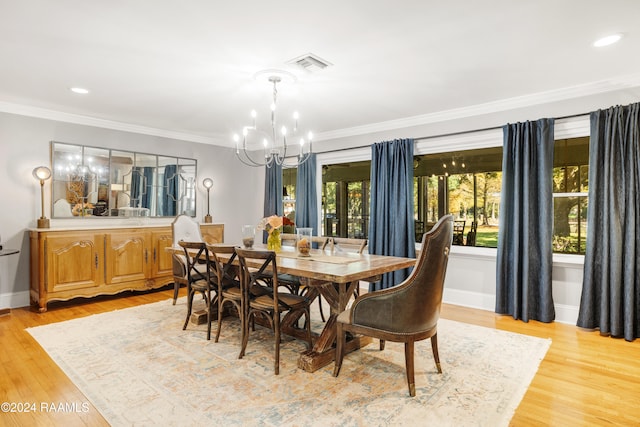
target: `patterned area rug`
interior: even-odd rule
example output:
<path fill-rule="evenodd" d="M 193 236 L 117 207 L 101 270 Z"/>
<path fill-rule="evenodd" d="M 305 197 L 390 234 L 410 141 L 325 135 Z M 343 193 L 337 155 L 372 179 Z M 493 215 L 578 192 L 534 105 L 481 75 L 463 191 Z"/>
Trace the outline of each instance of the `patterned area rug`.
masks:
<path fill-rule="evenodd" d="M 547 340 L 441 319 L 439 326 L 439 350 L 444 374 L 437 374 L 428 339 L 416 344 L 416 398 L 409 398 L 404 367 L 404 348 L 402 344 L 388 342 L 384 351 L 379 352 L 377 341 L 346 356 L 339 378 L 332 377 L 333 364 L 311 374 L 297 369 L 298 354 L 305 349 L 305 343 L 287 339 L 281 346 L 280 376 L 273 375 L 274 342 L 269 330 L 258 326 L 251 335 L 245 357 L 239 361 L 239 323 L 237 319 L 224 319 L 220 342 L 206 341 L 206 325 L 191 325 L 182 332 L 186 303 L 183 297 L 174 307 L 170 300 L 28 329 L 31 334 L 109 422 L 112 426 L 215 426 L 408 426 L 421 425 L 444 426 L 507 426 L 551 343 Z M 314 321 L 314 329 L 322 329 L 322 323 Z"/>

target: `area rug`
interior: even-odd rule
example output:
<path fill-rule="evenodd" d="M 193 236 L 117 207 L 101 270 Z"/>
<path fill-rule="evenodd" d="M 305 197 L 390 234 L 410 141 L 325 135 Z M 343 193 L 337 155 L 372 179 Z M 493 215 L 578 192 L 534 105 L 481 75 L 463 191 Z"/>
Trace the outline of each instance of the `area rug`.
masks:
<path fill-rule="evenodd" d="M 439 350 L 443 373 L 437 374 L 428 339 L 416 344 L 416 397 L 409 398 L 405 374 L 403 344 L 388 342 L 384 351 L 379 351 L 377 341 L 346 356 L 338 379 L 332 376 L 333 363 L 313 374 L 297 369 L 297 358 L 306 345 L 298 340 L 288 339 L 281 346 L 280 376 L 273 373 L 274 342 L 271 331 L 259 326 L 252 332 L 245 357 L 239 361 L 239 321 L 232 318 L 224 319 L 220 342 L 206 341 L 206 326 L 189 324 L 186 331 L 181 330 L 187 310 L 184 297 L 174 306 L 170 300 L 27 329 L 112 426 L 416 426 L 507 426 L 551 343 L 547 340 L 441 319 L 439 323 Z M 321 330 L 322 322 L 313 322 L 314 329 Z"/>

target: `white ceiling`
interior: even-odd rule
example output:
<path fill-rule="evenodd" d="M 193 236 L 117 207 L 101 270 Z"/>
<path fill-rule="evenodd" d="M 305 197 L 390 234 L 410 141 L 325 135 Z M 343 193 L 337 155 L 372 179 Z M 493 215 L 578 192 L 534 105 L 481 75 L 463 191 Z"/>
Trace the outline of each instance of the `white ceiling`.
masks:
<path fill-rule="evenodd" d="M 146 0 L 128 1 L 52 0 L 0 0 L 0 110 L 47 116 L 48 112 L 68 113 L 69 120 L 83 116 L 177 135 L 194 141 L 231 145 L 231 135 L 249 123 L 249 111 L 254 108 L 265 116 L 271 96 L 271 85 L 253 78 L 260 70 L 275 68 L 294 73 L 297 82 L 279 85 L 279 106 L 286 114 L 295 108 L 301 113 L 300 126 L 312 130 L 318 137 L 392 126 L 391 122 L 411 118 L 415 122 L 449 111 L 501 102 L 539 102 L 542 98 L 640 83 L 640 0 L 496 0 L 445 2 L 441 0 L 390 1 L 372 0 L 277 1 Z M 311 73 L 286 62 L 310 52 L 334 64 L 330 68 Z M 613 32 L 626 35 L 618 44 L 598 49 L 592 47 L 593 40 Z M 73 86 L 86 87 L 91 94 L 78 95 L 68 91 Z"/>

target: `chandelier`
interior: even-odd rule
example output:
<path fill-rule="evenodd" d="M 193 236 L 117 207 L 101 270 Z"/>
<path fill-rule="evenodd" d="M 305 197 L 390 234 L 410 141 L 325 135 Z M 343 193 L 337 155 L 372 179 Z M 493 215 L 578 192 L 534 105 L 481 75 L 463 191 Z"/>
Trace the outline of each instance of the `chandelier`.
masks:
<path fill-rule="evenodd" d="M 273 84 L 272 102 L 270 108 L 270 125 L 268 129 L 259 129 L 256 125 L 257 114 L 255 110 L 251 111 L 252 124 L 243 128 L 241 137 L 237 134 L 233 135 L 236 151 L 236 156 L 243 164 L 254 167 L 271 167 L 275 165 L 286 167 L 296 167 L 308 160 L 312 152 L 312 132 L 308 132 L 306 138 L 299 136 L 298 127 L 299 112 L 293 112 L 293 122 L 291 134 L 285 125 L 278 129 L 277 116 L 277 84 L 282 81 L 281 73 L 274 72 L 267 80 Z M 297 155 L 293 155 L 288 139 L 298 143 Z M 296 158 L 295 163 L 285 163 L 289 149 L 289 158 Z M 262 156 L 255 153 L 262 152 Z"/>

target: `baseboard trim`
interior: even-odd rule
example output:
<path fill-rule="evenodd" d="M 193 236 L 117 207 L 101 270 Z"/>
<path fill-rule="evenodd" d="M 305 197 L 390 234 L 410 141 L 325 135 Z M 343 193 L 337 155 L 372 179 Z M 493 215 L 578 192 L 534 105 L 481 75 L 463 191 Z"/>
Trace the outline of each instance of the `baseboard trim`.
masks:
<path fill-rule="evenodd" d="M 8 293 L 0 294 L 0 307 L 14 308 L 25 307 L 30 305 L 30 298 L 29 291 L 21 291 L 23 292 Z"/>
<path fill-rule="evenodd" d="M 495 312 L 495 295 L 487 294 L 455 289 L 445 288 L 443 296 L 443 302 L 448 304 L 457 305 L 465 307 Z M 579 307 L 562 304 L 555 304 L 556 317 L 555 322 L 567 324 L 576 325 L 578 316 Z"/>

